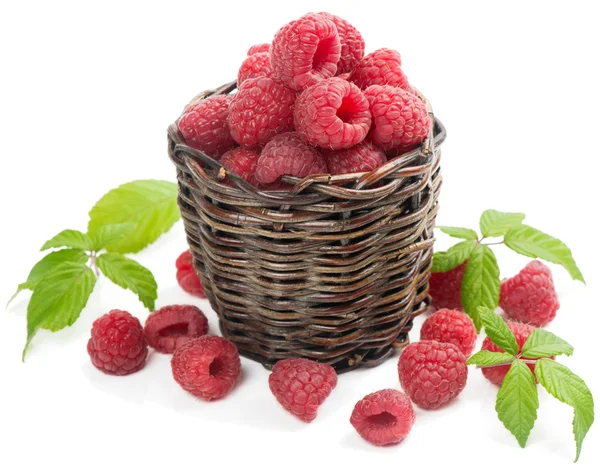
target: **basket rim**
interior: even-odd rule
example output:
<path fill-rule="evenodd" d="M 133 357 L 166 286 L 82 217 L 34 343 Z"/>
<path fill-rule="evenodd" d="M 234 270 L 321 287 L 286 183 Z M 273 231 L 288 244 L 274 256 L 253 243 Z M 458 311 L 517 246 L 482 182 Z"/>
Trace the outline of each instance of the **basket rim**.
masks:
<path fill-rule="evenodd" d="M 383 196 L 380 188 L 374 189 L 368 187 L 381 179 L 390 177 L 401 178 L 412 172 L 418 174 L 425 171 L 435 157 L 435 149 L 445 141 L 447 134 L 445 126 L 434 114 L 430 102 L 418 89 L 414 88 L 415 92 L 425 104 L 430 118 L 430 130 L 426 139 L 415 149 L 391 158 L 384 164 L 371 171 L 337 175 L 325 174 L 312 175 L 302 178 L 285 175 L 281 177 L 282 182 L 293 185 L 293 189 L 260 189 L 247 182 L 234 172 L 222 166 L 220 162 L 201 151 L 186 144 L 178 128 L 179 118 L 168 126 L 169 147 L 171 158 L 177 166 L 176 157 L 185 166 L 187 173 L 213 182 L 221 187 L 226 187 L 222 182 L 226 177 L 235 184 L 238 190 L 237 195 L 250 193 L 268 203 L 291 204 L 284 200 L 291 195 L 295 198 L 309 195 L 303 191 L 312 186 L 320 186 L 325 185 L 331 188 L 330 196 L 345 198 L 351 193 L 358 199 L 368 199 Z M 232 81 L 214 89 L 207 90 L 196 95 L 186 106 L 212 96 L 228 94 L 237 88 L 237 81 Z M 202 169 L 206 166 L 218 172 L 214 179 Z M 339 186 L 354 182 L 353 187 Z M 339 187 L 339 192 L 334 189 Z M 226 188 L 220 188 L 226 192 Z"/>

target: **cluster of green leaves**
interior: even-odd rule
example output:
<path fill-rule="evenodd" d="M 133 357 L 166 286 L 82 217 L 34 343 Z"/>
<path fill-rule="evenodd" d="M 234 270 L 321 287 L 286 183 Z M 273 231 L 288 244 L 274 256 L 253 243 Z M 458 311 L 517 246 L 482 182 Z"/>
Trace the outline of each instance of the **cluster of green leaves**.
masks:
<path fill-rule="evenodd" d="M 468 359 L 467 364 L 484 368 L 502 365 L 511 365 L 498 392 L 496 402 L 496 411 L 501 422 L 515 437 L 521 447 L 525 447 L 527 440 L 536 420 L 539 403 L 536 379 L 553 396 L 560 401 L 574 408 L 573 430 L 576 443 L 576 462 L 580 455 L 582 443 L 594 420 L 594 406 L 592 394 L 582 379 L 565 366 L 550 357 L 573 354 L 573 348 L 570 344 L 548 331 L 538 328 L 533 331 L 524 344 L 520 354 L 516 338 L 505 322 L 489 308 L 479 308 L 479 316 L 484 326 L 486 335 L 505 352 L 492 352 L 484 350 L 476 353 Z M 535 377 L 528 364 L 534 364 Z M 527 360 L 535 357 L 538 360 Z"/>
<path fill-rule="evenodd" d="M 124 255 L 137 252 L 153 242 L 179 219 L 180 215 L 177 204 L 177 185 L 171 182 L 154 180 L 139 180 L 124 184 L 104 195 L 89 212 L 88 233 L 70 229 L 62 231 L 42 245 L 41 251 L 60 249 L 47 254 L 32 268 L 25 282 L 19 284 L 17 291 L 9 303 L 23 290 L 29 290 L 33 292 L 27 308 L 27 339 L 23 354 L 24 359 L 29 345 L 38 328 L 55 332 L 73 324 L 78 318 L 88 301 L 100 272 L 117 285 L 133 292 L 147 309 L 153 310 L 157 294 L 157 284 L 152 273 L 140 264 Z"/>
<path fill-rule="evenodd" d="M 564 266 L 574 280 L 585 281 L 575 262 L 570 249 L 561 241 L 539 230 L 524 224 L 525 215 L 521 213 L 511 213 L 487 210 L 481 215 L 480 224 L 481 238 L 475 230 L 459 227 L 442 226 L 437 228 L 451 236 L 463 240 L 446 251 L 434 253 L 432 272 L 448 272 L 467 261 L 461 288 L 461 300 L 465 311 L 473 320 L 479 333 L 482 324 L 478 314 L 478 307 L 493 309 L 498 306 L 500 294 L 500 273 L 496 257 L 486 238 L 503 237 L 501 243 L 518 253 L 533 258 L 538 258 Z"/>

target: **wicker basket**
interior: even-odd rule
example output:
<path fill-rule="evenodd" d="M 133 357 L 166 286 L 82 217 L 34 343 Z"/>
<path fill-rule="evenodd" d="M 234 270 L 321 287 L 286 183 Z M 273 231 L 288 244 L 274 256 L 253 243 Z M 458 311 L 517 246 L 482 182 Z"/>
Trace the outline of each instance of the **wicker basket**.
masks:
<path fill-rule="evenodd" d="M 185 144 L 174 123 L 169 128 L 169 156 L 176 166 L 179 186 L 179 204 L 195 266 L 211 305 L 218 315 L 223 336 L 237 345 L 240 354 L 260 362 L 268 368 L 282 358 L 303 357 L 330 364 L 339 372 L 362 366 L 378 365 L 398 348 L 406 345 L 413 318 L 426 310 L 429 304 L 428 283 L 432 254 L 433 230 L 441 181 L 439 167 L 440 145 L 445 138 L 445 129 L 427 106 L 433 126 L 428 138 L 419 149 L 393 159 L 370 173 L 331 176 L 327 175 L 306 178 L 284 177 L 284 181 L 295 185 L 293 191 L 261 191 L 221 167 L 218 162 Z M 195 99 L 233 92 L 233 83 L 205 92 Z M 221 182 L 226 175 L 232 184 L 226 185 Z"/>

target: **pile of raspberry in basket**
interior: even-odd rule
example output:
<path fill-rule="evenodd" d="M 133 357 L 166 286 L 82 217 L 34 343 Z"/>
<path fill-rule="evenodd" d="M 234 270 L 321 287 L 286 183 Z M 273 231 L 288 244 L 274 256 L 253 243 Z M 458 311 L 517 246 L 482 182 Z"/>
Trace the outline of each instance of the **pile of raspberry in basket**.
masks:
<path fill-rule="evenodd" d="M 320 174 L 338 175 L 372 171 L 390 159 L 416 148 L 429 134 L 430 119 L 424 102 L 415 92 L 402 69 L 398 51 L 382 48 L 365 55 L 365 42 L 358 30 L 345 20 L 329 13 L 310 13 L 280 28 L 271 43 L 252 46 L 238 71 L 237 92 L 231 95 L 219 95 L 195 101 L 187 106 L 178 122 L 179 131 L 188 145 L 219 161 L 226 170 L 225 175 L 232 172 L 246 182 L 263 189 L 280 189 L 282 175 L 301 177 Z"/>

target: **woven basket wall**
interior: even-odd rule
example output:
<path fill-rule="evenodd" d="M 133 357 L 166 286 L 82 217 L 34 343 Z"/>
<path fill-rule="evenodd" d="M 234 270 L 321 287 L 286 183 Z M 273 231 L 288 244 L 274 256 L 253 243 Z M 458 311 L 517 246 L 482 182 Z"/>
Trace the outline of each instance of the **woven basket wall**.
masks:
<path fill-rule="evenodd" d="M 430 135 L 420 148 L 396 158 L 370 173 L 305 178 L 284 177 L 284 181 L 295 185 L 293 191 L 260 191 L 221 167 L 218 162 L 185 144 L 174 123 L 168 128 L 169 156 L 176 166 L 179 186 L 179 204 L 195 266 L 211 305 L 218 315 L 223 336 L 236 344 L 241 354 L 270 367 L 281 358 L 304 357 L 331 364 L 339 372 L 362 366 L 375 366 L 407 343 L 413 317 L 425 312 L 429 304 L 428 281 L 433 250 L 433 230 L 441 181 L 439 168 L 440 145 L 445 138 L 445 129 L 427 106 L 433 122 Z M 234 83 L 203 93 L 199 98 L 231 92 L 236 88 Z M 221 183 L 226 175 L 231 183 Z"/>

